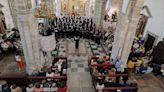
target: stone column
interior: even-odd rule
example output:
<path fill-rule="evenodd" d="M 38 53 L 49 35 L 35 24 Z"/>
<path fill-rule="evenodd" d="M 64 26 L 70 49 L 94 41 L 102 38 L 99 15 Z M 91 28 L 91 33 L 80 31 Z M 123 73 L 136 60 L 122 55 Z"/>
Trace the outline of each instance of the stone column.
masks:
<path fill-rule="evenodd" d="M 53 7 L 56 7 L 56 13 L 55 13 L 57 17 L 60 17 L 61 15 L 61 0 L 55 0 L 56 2 L 56 6 Z"/>
<path fill-rule="evenodd" d="M 85 16 L 91 17 L 90 16 L 90 8 L 91 10 L 90 5 L 90 0 L 87 0 L 85 3 Z"/>
<path fill-rule="evenodd" d="M 16 6 L 17 21 L 18 27 L 20 34 L 23 47 L 24 56 L 25 56 L 26 67 L 26 71 L 28 74 L 32 74 L 34 71 L 38 71 L 43 66 L 40 60 L 41 60 L 40 56 L 39 47 L 40 49 L 38 38 L 38 34 L 39 36 L 37 29 L 37 24 L 34 17 L 34 10 L 31 9 L 31 0 L 15 0 L 15 2 L 14 2 Z"/>
<path fill-rule="evenodd" d="M 103 19 L 105 14 L 105 10 L 106 0 L 95 0 L 95 4 L 94 15 L 94 23 L 95 23 L 97 28 L 101 28 L 103 23 Z"/>
<path fill-rule="evenodd" d="M 94 15 L 94 23 L 95 23 L 97 28 L 99 28 L 101 24 L 101 20 L 100 22 L 101 18 L 102 5 L 104 0 L 95 0 L 95 4 Z"/>
<path fill-rule="evenodd" d="M 116 31 L 115 33 L 113 46 L 111 58 L 113 58 L 120 57 L 123 62 L 123 67 L 126 67 L 127 63 L 127 60 L 130 52 L 134 37 L 135 37 L 135 34 L 136 30 L 140 15 L 140 11 L 142 10 L 142 7 L 144 3 L 144 0 L 130 0 L 126 11 L 125 13 L 121 12 L 118 20 Z"/>
<path fill-rule="evenodd" d="M 100 20 L 100 26 L 98 27 L 102 28 L 103 24 L 104 18 L 106 11 L 106 5 L 107 1 L 106 3 L 107 0 L 102 0 L 101 15 Z"/>
<path fill-rule="evenodd" d="M 134 40 L 137 27 L 140 17 L 140 13 L 142 9 L 144 2 L 144 0 L 134 0 L 134 2 L 131 2 L 128 8 L 130 7 L 133 8 L 128 10 L 130 11 L 127 11 L 129 19 L 129 25 L 128 30 L 125 36 L 123 48 L 121 55 L 122 61 L 123 59 L 124 63 L 125 66 L 128 59 L 131 49 L 133 41 Z M 133 6 L 134 4 L 134 8 Z"/>

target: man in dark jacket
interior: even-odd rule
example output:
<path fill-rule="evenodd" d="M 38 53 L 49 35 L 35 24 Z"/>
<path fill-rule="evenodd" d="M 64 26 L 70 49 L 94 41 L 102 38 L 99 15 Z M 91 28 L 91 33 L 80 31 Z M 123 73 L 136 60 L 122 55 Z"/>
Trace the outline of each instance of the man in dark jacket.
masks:
<path fill-rule="evenodd" d="M 78 37 L 76 37 L 74 38 L 75 42 L 75 48 L 78 49 L 79 49 L 79 42 L 80 38 Z"/>

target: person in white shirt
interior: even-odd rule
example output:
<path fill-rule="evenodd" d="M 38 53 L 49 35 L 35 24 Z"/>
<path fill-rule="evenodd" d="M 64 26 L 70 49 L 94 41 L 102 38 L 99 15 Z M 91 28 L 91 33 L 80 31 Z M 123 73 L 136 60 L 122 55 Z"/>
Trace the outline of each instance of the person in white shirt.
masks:
<path fill-rule="evenodd" d="M 29 84 L 28 88 L 27 86 L 26 88 L 26 92 L 33 92 L 34 91 L 34 87 L 33 84 Z"/>
<path fill-rule="evenodd" d="M 56 84 L 57 83 L 53 83 L 51 88 L 51 92 L 57 92 L 58 88 Z"/>
<path fill-rule="evenodd" d="M 97 91 L 99 92 L 103 92 L 103 88 L 105 87 L 102 81 L 101 79 L 101 81 L 97 83 L 96 88 Z"/>
<path fill-rule="evenodd" d="M 61 69 L 61 66 L 63 62 L 63 60 L 61 59 L 59 59 L 58 62 L 55 63 L 55 66 L 58 66 L 58 70 L 60 73 Z"/>
<path fill-rule="evenodd" d="M 54 77 L 54 73 L 50 70 L 46 73 L 46 77 Z M 52 79 L 47 78 L 49 79 L 46 80 L 51 81 Z"/>
<path fill-rule="evenodd" d="M 15 84 L 13 84 L 13 86 L 12 84 L 10 88 L 11 92 L 23 92 L 21 87 L 20 87 Z"/>

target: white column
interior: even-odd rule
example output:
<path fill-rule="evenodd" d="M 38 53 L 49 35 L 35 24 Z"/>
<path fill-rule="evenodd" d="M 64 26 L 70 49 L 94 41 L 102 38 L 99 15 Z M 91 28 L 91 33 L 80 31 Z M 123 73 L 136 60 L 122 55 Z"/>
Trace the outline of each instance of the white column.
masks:
<path fill-rule="evenodd" d="M 124 40 L 124 44 L 122 48 L 123 48 L 123 50 L 121 54 L 121 57 L 124 62 L 124 65 L 126 65 L 131 49 L 133 41 L 134 40 L 136 31 L 140 16 L 140 13 L 142 9 L 144 2 L 144 0 L 134 0 L 134 2 L 131 1 L 131 2 L 128 8 L 129 8 L 129 7 L 133 9 L 130 9 L 127 11 L 129 19 L 129 24 L 128 31 L 126 33 Z M 134 4 L 134 8 L 133 6 Z"/>
<path fill-rule="evenodd" d="M 13 20 L 12 15 L 10 11 L 10 7 L 11 9 L 12 7 L 11 8 L 8 2 L 8 0 L 1 0 L 0 3 L 5 7 L 2 8 L 2 12 L 3 12 L 5 16 L 4 16 L 5 18 L 5 22 L 8 30 L 10 30 L 14 27 L 15 27 Z"/>
<path fill-rule="evenodd" d="M 128 7 L 129 1 L 130 0 L 123 0 L 122 5 L 121 13 L 122 11 L 122 13 L 126 13 Z"/>
<path fill-rule="evenodd" d="M 14 3 L 16 4 L 17 17 L 18 27 L 20 34 L 23 47 L 24 56 L 25 56 L 26 67 L 26 71 L 28 74 L 32 74 L 35 71 L 41 70 L 39 69 L 42 68 L 41 61 L 40 52 L 39 48 L 40 49 L 38 38 L 38 34 L 39 36 L 37 29 L 37 24 L 34 17 L 34 10 L 31 10 L 32 6 L 31 8 L 31 1 L 23 0 L 24 1 L 20 0 L 16 0 Z"/>
<path fill-rule="evenodd" d="M 105 0 L 95 0 L 95 4 L 94 17 L 94 23 L 95 23 L 97 28 L 99 28 L 101 25 L 101 19 L 102 15 L 100 14 L 102 14 L 102 10 L 103 2 L 105 2 Z"/>
<path fill-rule="evenodd" d="M 120 57 L 123 62 L 123 67 L 126 67 L 127 59 L 128 59 L 132 44 L 133 40 L 134 39 L 136 30 L 140 15 L 140 12 L 144 3 L 144 0 L 137 0 L 134 2 L 129 1 L 129 4 L 125 3 L 122 3 L 128 5 L 127 8 L 126 13 L 124 13 L 124 11 L 120 13 L 118 20 L 116 31 L 114 36 L 114 40 L 112 52 L 111 58 L 113 58 Z M 123 4 L 122 7 L 125 7 Z M 134 5 L 131 5 L 132 4 Z"/>
<path fill-rule="evenodd" d="M 60 17 L 61 15 L 61 0 L 55 0 L 56 6 L 53 7 L 56 7 L 56 14 L 55 12 L 56 16 Z"/>

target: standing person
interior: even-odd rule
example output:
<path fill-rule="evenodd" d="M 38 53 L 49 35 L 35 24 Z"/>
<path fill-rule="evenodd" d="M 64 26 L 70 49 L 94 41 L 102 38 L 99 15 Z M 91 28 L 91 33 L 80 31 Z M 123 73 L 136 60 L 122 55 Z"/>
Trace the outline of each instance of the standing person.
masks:
<path fill-rule="evenodd" d="M 79 37 L 76 37 L 74 38 L 75 42 L 75 48 L 78 49 L 79 49 L 79 39 L 80 41 Z"/>
<path fill-rule="evenodd" d="M 15 57 L 16 61 L 19 71 L 21 71 L 23 68 L 23 62 L 19 55 L 17 54 Z"/>

